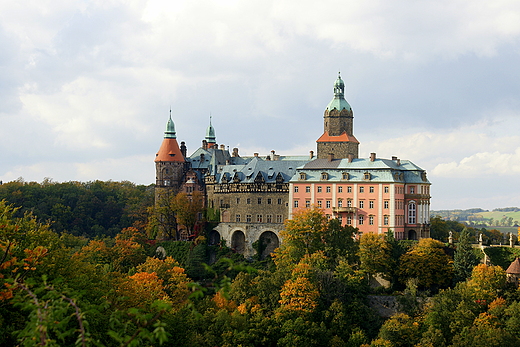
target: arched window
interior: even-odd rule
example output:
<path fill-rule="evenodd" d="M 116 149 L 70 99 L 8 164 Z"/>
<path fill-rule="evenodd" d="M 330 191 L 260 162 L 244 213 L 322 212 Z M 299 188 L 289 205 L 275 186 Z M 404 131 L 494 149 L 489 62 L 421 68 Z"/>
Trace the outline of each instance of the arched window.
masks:
<path fill-rule="evenodd" d="M 328 173 L 324 172 L 322 172 L 321 175 L 321 180 L 328 180 Z"/>
<path fill-rule="evenodd" d="M 413 201 L 411 201 L 408 205 L 408 224 L 416 224 L 416 203 Z"/>
<path fill-rule="evenodd" d="M 302 172 L 303 173 L 300 173 L 299 179 L 302 180 L 306 180 L 306 174 Z"/>

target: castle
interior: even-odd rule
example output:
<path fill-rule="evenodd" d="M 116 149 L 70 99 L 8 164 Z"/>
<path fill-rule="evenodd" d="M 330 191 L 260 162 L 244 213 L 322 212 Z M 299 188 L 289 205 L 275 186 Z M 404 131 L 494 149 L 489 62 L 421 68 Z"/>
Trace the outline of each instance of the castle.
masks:
<path fill-rule="evenodd" d="M 393 157 L 389 159 L 377 158 L 375 153 L 371 153 L 369 158 L 358 158 L 359 142 L 353 134 L 353 110 L 344 97 L 344 83 L 339 75 L 334 84 L 334 96 L 324 111 L 324 131 L 317 141 L 317 153 L 310 151 L 310 156 L 282 156 L 272 151 L 268 156 L 260 156 L 257 152 L 251 157 L 241 157 L 236 147 L 230 154 L 223 144 L 218 146 L 211 120 L 201 147 L 187 157 L 185 142 L 177 143 L 174 124 L 170 115 L 162 144 L 155 158 L 156 170 L 156 198 L 166 192 L 185 192 L 190 195 L 197 190 L 204 195 L 207 208 L 219 212 L 220 222 L 210 234 L 210 242 L 215 244 L 224 239 L 228 246 L 247 256 L 255 254 L 253 243 L 259 241 L 261 256 L 266 256 L 280 245 L 279 233 L 283 228 L 284 222 L 297 209 L 319 206 L 329 218 L 338 218 L 342 224 L 357 227 L 361 233 L 383 233 L 391 229 L 397 239 L 416 239 L 429 237 L 430 184 L 424 170 L 409 161 Z"/>

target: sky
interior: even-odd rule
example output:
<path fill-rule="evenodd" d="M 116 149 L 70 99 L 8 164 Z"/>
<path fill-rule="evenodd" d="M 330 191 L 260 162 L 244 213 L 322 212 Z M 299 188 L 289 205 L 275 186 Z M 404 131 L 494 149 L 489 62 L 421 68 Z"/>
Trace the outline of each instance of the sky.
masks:
<path fill-rule="evenodd" d="M 323 111 L 333 96 L 333 85 L 339 71 L 346 85 L 345 96 L 354 111 L 354 134 L 360 142 L 360 157 L 367 157 L 374 151 L 379 158 L 397 157 L 410 160 L 427 171 L 431 184 L 431 210 L 520 206 L 520 2 L 503 0 L 365 1 L 313 0 L 132 1 L 110 0 L 4 0 L 0 2 L 0 180 L 55 181 L 125 180 L 147 185 L 155 182 L 154 156 L 160 146 L 171 109 L 179 141 L 185 141 L 190 154 L 200 146 L 211 116 L 218 143 L 238 148 L 243 156 L 254 154 L 307 155 L 323 131 Z"/>

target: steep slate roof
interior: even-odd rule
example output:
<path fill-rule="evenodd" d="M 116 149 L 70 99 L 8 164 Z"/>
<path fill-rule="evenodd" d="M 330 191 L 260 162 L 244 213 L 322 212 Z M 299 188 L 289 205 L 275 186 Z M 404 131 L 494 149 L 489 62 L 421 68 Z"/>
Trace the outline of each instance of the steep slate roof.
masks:
<path fill-rule="evenodd" d="M 397 164 L 397 160 L 383 159 L 376 158 L 373 162 L 368 158 L 358 158 L 349 163 L 347 159 L 338 159 L 330 161 L 327 159 L 316 159 L 298 168 L 297 173 L 306 173 L 306 181 L 320 181 L 322 172 L 328 173 L 328 181 L 339 181 L 346 182 L 343 178 L 343 172 L 349 173 L 349 177 L 348 181 L 366 182 L 364 175 L 368 171 L 371 175 L 370 182 L 392 182 L 415 183 L 430 183 L 426 178 L 425 171 L 410 161 L 406 160 L 400 160 L 400 165 Z M 296 182 L 299 181 L 299 175 L 295 174 L 290 181 Z"/>
<path fill-rule="evenodd" d="M 254 183 L 256 178 L 262 177 L 265 183 L 275 183 L 278 176 L 280 177 L 287 183 L 296 172 L 296 168 L 303 165 L 309 161 L 309 157 L 305 156 L 299 157 L 286 157 L 280 156 L 278 160 L 268 160 L 258 157 L 250 157 L 242 158 L 245 162 L 242 164 L 233 164 L 218 166 L 216 176 L 216 182 L 221 183 L 232 182 L 235 177 L 239 179 L 240 183 Z"/>
<path fill-rule="evenodd" d="M 510 265 L 506 271 L 507 274 L 520 274 L 520 262 L 519 258 L 516 258 Z"/>

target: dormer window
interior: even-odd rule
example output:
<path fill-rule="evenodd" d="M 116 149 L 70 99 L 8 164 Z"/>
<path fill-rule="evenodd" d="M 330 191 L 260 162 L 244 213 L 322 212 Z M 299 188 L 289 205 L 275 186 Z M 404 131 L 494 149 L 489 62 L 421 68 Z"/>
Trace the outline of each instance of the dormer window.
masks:
<path fill-rule="evenodd" d="M 322 172 L 321 175 L 321 180 L 328 180 L 328 173 L 324 172 Z"/>
<path fill-rule="evenodd" d="M 349 174 L 347 172 L 343 172 L 342 175 L 342 180 L 349 180 Z"/>
<path fill-rule="evenodd" d="M 369 172 L 365 172 L 364 175 L 364 180 L 371 180 L 371 174 Z"/>
<path fill-rule="evenodd" d="M 300 180 L 306 180 L 306 174 L 302 172 L 301 174 L 300 172 L 299 179 Z"/>

